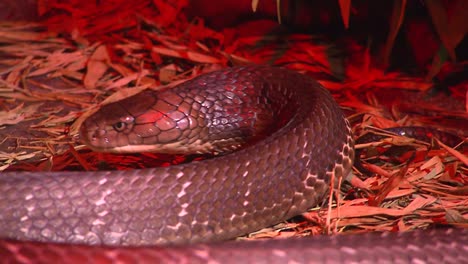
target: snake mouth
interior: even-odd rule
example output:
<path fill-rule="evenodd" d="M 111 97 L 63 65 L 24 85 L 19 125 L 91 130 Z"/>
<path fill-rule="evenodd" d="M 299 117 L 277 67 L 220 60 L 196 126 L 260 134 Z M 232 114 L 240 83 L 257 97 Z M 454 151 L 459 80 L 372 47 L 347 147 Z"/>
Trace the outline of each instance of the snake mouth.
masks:
<path fill-rule="evenodd" d="M 96 151 L 114 153 L 123 154 L 148 152 L 170 154 L 205 154 L 210 153 L 214 146 L 209 142 L 205 142 L 197 141 L 189 145 L 185 145 L 181 142 L 168 143 L 160 144 L 136 145 L 133 144 L 129 145 L 119 146 L 104 148 L 95 148 L 97 149 L 90 148 Z"/>

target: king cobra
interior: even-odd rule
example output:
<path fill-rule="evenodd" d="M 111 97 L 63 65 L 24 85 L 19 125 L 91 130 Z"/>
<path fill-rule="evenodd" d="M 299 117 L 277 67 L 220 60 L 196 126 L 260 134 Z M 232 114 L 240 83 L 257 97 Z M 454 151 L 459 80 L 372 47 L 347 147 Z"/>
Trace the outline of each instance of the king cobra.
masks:
<path fill-rule="evenodd" d="M 358 236 L 337 236 L 251 242 L 215 242 L 230 239 L 275 224 L 304 212 L 309 208 L 320 204 L 328 194 L 330 186 L 336 186 L 351 169 L 354 157 L 353 141 L 350 125 L 328 91 L 310 77 L 285 69 L 267 66 L 244 66 L 226 69 L 205 74 L 170 89 L 159 91 L 147 90 L 121 101 L 103 106 L 83 123 L 80 132 L 83 142 L 93 150 L 115 152 L 154 151 L 177 153 L 220 153 L 211 159 L 167 167 L 120 171 L 56 172 L 17 172 L 1 173 L 0 182 L 0 251 L 1 259 L 17 263 L 51 262 L 60 260 L 68 262 L 119 261 L 133 263 L 145 260 L 180 263 L 233 262 L 350 262 L 364 260 L 375 262 L 380 260 L 407 262 L 461 263 L 467 260 L 467 231 L 453 229 L 411 232 L 407 234 L 370 234 Z"/>

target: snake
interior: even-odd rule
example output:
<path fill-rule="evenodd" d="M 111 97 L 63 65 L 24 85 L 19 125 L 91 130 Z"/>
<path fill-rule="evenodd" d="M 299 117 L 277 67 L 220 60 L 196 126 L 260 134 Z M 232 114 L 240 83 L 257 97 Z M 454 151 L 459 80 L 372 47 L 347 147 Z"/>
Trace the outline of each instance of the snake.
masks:
<path fill-rule="evenodd" d="M 214 158 L 172 166 L 118 171 L 4 172 L 0 178 L 0 255 L 13 262 L 24 263 L 65 259 L 69 262 L 91 262 L 95 259 L 133 263 L 138 260 L 159 258 L 167 262 L 226 262 L 226 257 L 253 263 L 255 257 L 264 256 L 273 261 L 321 262 L 325 255 L 341 262 L 365 258 L 377 260 L 382 258 L 374 248 L 388 249 L 394 240 L 400 240 L 402 259 L 440 259 L 460 263 L 467 259 L 467 231 L 450 229 L 436 232 L 413 232 L 399 236 L 372 234 L 364 236 L 323 236 L 297 241 L 293 239 L 252 242 L 222 242 L 286 220 L 322 203 L 329 194 L 351 170 L 354 158 L 354 143 L 350 124 L 328 90 L 312 78 L 285 68 L 262 65 L 232 67 L 203 74 L 169 89 L 157 91 L 148 89 L 131 97 L 103 106 L 83 122 L 80 129 L 80 139 L 93 150 L 120 153 L 145 151 L 176 153 L 212 153 Z M 415 252 L 414 248 L 428 248 L 426 240 L 437 241 L 428 256 Z M 358 247 L 363 243 L 370 248 L 370 252 Z M 395 258 L 384 254 L 383 259 Z"/>

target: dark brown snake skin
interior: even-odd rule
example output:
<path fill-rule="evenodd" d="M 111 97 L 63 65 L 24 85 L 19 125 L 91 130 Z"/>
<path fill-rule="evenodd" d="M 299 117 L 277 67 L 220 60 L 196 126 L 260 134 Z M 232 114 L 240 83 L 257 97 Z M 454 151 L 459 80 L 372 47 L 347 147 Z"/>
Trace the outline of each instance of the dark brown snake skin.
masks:
<path fill-rule="evenodd" d="M 312 79 L 288 70 L 263 66 L 246 66 L 233 68 L 206 74 L 159 94 L 145 91 L 138 102 L 128 99 L 113 105 L 105 106 L 96 115 L 89 118 L 82 131 L 86 142 L 96 149 L 106 149 L 108 138 L 115 140 L 111 146 L 130 144 L 146 148 L 149 141 L 173 145 L 180 149 L 187 142 L 203 147 L 194 151 L 221 151 L 229 148 L 222 139 L 215 138 L 215 144 L 206 143 L 205 133 L 234 137 L 249 135 L 256 138 L 257 134 L 251 128 L 274 131 L 271 135 L 235 152 L 208 160 L 169 167 L 127 171 L 12 173 L 2 173 L 0 180 L 0 235 L 4 240 L 0 242 L 0 254 L 5 261 L 29 263 L 65 259 L 69 262 L 94 262 L 119 259 L 129 263 L 150 259 L 168 262 L 224 262 L 241 258 L 246 262 L 322 262 L 325 258 L 345 262 L 355 258 L 368 261 L 385 260 L 407 262 L 422 260 L 462 263 L 466 258 L 466 230 L 454 230 L 396 235 L 369 235 L 357 237 L 323 237 L 311 239 L 193 246 L 189 247 L 150 247 L 132 248 L 138 246 L 180 244 L 226 240 L 279 222 L 301 213 L 323 201 L 333 178 L 335 183 L 351 169 L 354 152 L 350 127 L 336 103 L 327 91 Z M 401 251 L 379 256 L 377 248 L 387 250 L 392 243 L 394 238 Z M 153 111 L 152 118 L 163 110 L 171 112 L 170 121 L 161 115 L 155 120 L 145 116 L 144 112 Z M 240 124 L 241 136 L 224 127 Z M 163 127 L 147 130 L 147 123 L 159 123 Z M 281 128 L 262 120 L 272 119 L 280 123 Z M 363 251 L 359 245 L 371 246 L 372 251 Z M 253 114 L 251 109 L 259 106 L 261 111 Z M 107 113 L 106 121 L 100 117 L 101 113 Z M 93 247 L 67 244 L 89 244 Z M 424 244 L 430 239 L 434 246 Z M 429 249 L 428 255 L 419 252 Z M 111 249 L 104 246 L 120 246 Z M 173 132 L 176 127 L 180 132 Z"/>

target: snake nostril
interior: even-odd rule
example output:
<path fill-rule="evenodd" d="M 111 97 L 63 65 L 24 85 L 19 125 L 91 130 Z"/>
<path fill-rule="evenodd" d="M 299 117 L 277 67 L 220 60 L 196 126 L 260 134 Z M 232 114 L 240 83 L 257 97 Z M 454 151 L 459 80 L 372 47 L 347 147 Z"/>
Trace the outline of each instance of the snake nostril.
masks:
<path fill-rule="evenodd" d="M 90 140 L 94 142 L 98 140 L 104 138 L 107 133 L 108 132 L 104 129 L 96 129 L 94 132 L 90 133 Z"/>
<path fill-rule="evenodd" d="M 96 135 L 97 133 L 97 137 L 102 137 L 106 135 L 107 133 L 108 132 L 104 129 L 99 129 L 95 132 L 97 132 Z"/>

